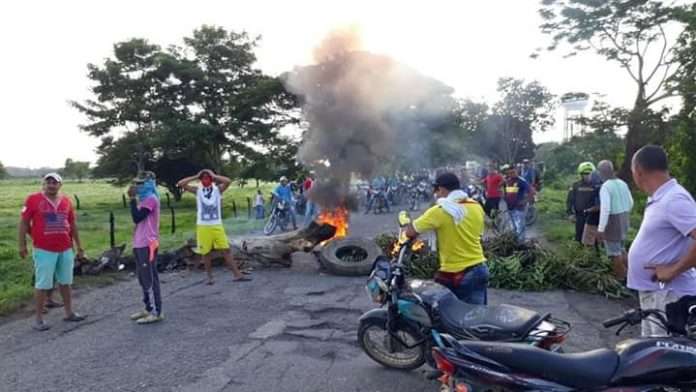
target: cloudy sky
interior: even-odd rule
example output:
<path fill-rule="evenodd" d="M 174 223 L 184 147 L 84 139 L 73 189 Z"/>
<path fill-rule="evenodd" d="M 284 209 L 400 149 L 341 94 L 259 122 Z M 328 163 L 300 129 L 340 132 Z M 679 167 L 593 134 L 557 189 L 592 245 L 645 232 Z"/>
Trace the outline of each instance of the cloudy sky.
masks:
<path fill-rule="evenodd" d="M 91 1 L 40 1 L 24 0 L 0 4 L 0 46 L 4 54 L 0 66 L 0 135 L 0 161 L 7 166 L 61 166 L 66 158 L 94 161 L 97 140 L 79 131 L 78 125 L 86 120 L 67 104 L 68 100 L 88 99 L 90 85 L 85 73 L 87 63 L 100 63 L 111 54 L 113 43 L 135 37 L 143 37 L 163 46 L 176 43 L 202 24 L 212 24 L 263 36 L 258 52 L 258 67 L 275 76 L 295 66 L 310 63 L 312 50 L 331 29 L 354 24 L 361 28 L 365 49 L 386 54 L 455 88 L 457 96 L 492 102 L 496 99 L 495 87 L 498 77 L 510 76 L 539 80 L 557 94 L 572 91 L 599 92 L 606 94 L 609 103 L 629 106 L 635 90 L 629 78 L 616 65 L 590 54 L 564 60 L 560 53 L 546 53 L 536 60 L 528 58 L 535 48 L 548 44 L 548 38 L 539 32 L 538 0 L 362 1 L 245 0 L 233 1 L 124 0 L 111 2 Z M 561 139 L 560 121 L 555 130 L 539 136 L 537 140 Z"/>

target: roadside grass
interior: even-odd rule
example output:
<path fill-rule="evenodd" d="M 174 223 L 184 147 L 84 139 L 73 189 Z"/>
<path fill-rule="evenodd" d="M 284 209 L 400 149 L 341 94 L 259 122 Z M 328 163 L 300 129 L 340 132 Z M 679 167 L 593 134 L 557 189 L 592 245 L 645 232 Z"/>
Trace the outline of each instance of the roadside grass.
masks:
<path fill-rule="evenodd" d="M 80 209 L 76 213 L 81 238 L 86 255 L 91 258 L 95 258 L 110 247 L 110 232 L 109 215 L 113 211 L 115 224 L 115 245 L 126 244 L 129 253 L 133 226 L 129 210 L 123 206 L 122 195 L 126 191 L 126 187 L 116 187 L 103 180 L 86 180 L 81 183 L 74 181 L 66 181 L 60 191 L 71 197 L 74 206 L 76 206 L 75 194 L 80 199 Z M 17 241 L 17 227 L 20 210 L 27 195 L 40 190 L 41 180 L 13 179 L 0 181 L 0 315 L 11 313 L 23 305 L 33 295 L 32 280 L 32 263 L 30 259 L 24 260 L 19 259 Z M 181 201 L 177 202 L 170 196 L 170 209 L 167 205 L 166 189 L 160 187 L 161 201 L 161 249 L 165 251 L 179 248 L 187 239 L 195 237 L 195 196 L 191 194 L 184 195 Z M 234 236 L 262 229 L 264 221 L 255 219 L 254 211 L 249 215 L 247 208 L 247 197 L 251 198 L 252 204 L 258 188 L 248 186 L 243 188 L 233 185 L 224 195 L 223 208 L 224 224 L 229 235 Z M 96 287 L 110 284 L 121 278 L 123 274 L 104 273 L 98 276 L 75 277 L 75 287 Z M 267 203 L 274 184 L 262 183 L 259 188 L 262 192 Z M 175 216 L 176 233 L 172 233 L 172 208 Z M 266 213 L 270 209 L 267 204 Z M 234 213 L 235 208 L 237 213 L 235 218 Z"/>

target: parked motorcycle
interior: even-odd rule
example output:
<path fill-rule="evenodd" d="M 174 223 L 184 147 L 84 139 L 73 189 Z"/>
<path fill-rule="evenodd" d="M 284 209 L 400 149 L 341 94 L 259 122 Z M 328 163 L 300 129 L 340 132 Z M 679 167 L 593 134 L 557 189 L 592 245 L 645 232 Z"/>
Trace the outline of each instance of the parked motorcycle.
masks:
<path fill-rule="evenodd" d="M 570 328 L 570 323 L 552 318 L 550 314 L 541 314 L 531 310 L 511 305 L 488 306 L 467 304 L 459 300 L 448 288 L 433 281 L 416 279 L 407 280 L 404 274 L 404 263 L 411 259 L 413 242 L 401 234 L 399 255 L 392 260 L 382 255 L 376 260 L 366 286 L 369 296 L 380 306 L 367 312 L 360 317 L 358 340 L 361 347 L 372 360 L 388 368 L 409 370 L 422 366 L 426 361 L 432 365 L 431 351 L 434 337 L 441 333 L 446 333 L 461 339 L 489 341 L 501 341 L 522 343 L 548 350 L 558 350 Z"/>
<path fill-rule="evenodd" d="M 690 322 L 685 329 L 679 327 L 661 311 L 633 309 L 620 317 L 604 321 L 604 328 L 620 325 L 617 335 L 627 326 L 640 324 L 642 320 L 649 319 L 670 332 L 670 337 L 660 337 L 631 339 L 621 342 L 613 349 L 601 349 L 575 354 L 562 354 L 544 350 L 528 345 L 520 345 L 498 342 L 484 342 L 462 341 L 445 334 L 439 336 L 432 354 L 438 370 L 434 377 L 439 377 L 442 392 L 482 390 L 537 391 L 554 391 L 563 392 L 579 390 L 594 391 L 656 391 L 693 390 L 696 386 L 696 330 L 695 325 L 696 306 L 690 306 L 688 311 Z"/>

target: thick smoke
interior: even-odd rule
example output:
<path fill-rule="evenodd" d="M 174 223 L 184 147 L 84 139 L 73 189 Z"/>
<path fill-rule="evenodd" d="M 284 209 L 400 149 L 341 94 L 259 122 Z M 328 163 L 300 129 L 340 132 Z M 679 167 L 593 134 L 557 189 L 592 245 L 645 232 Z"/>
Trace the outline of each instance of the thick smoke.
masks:
<path fill-rule="evenodd" d="M 285 76 L 286 87 L 301 98 L 303 103 L 303 116 L 308 126 L 299 154 L 299 161 L 316 171 L 318 183 L 309 196 L 323 207 L 331 208 L 348 203 L 351 176 L 356 175 L 367 180 L 377 174 L 381 166 L 392 160 L 397 152 L 413 148 L 407 144 L 419 143 L 419 139 L 427 136 L 427 127 L 422 124 L 423 114 L 435 118 L 442 115 L 449 109 L 451 88 L 435 80 L 423 76 L 412 69 L 402 65 L 388 57 L 361 51 L 360 40 L 356 30 L 342 30 L 331 33 L 314 51 L 316 65 L 297 68 Z M 428 152 L 419 151 L 420 158 Z"/>

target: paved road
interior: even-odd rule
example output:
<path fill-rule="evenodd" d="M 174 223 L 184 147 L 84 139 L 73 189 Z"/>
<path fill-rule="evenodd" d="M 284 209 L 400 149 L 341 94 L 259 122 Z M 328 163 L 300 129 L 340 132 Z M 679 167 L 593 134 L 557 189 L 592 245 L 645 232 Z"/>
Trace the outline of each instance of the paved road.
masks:
<path fill-rule="evenodd" d="M 166 322 L 141 327 L 128 320 L 128 315 L 140 308 L 138 285 L 132 277 L 106 288 L 77 293 L 78 309 L 90 316 L 87 322 L 76 324 L 62 323 L 60 310 L 52 310 L 47 319 L 54 326 L 49 332 L 37 333 L 30 329 L 31 319 L 21 318 L 0 323 L 0 391 L 201 391 L 396 391 L 403 392 L 436 390 L 435 383 L 423 379 L 422 370 L 405 373 L 387 370 L 371 362 L 356 346 L 357 317 L 372 306 L 363 289 L 364 278 L 346 278 L 320 274 L 316 261 L 298 256 L 292 268 L 256 271 L 253 283 L 236 283 L 222 270 L 217 270 L 217 283 L 213 286 L 203 285 L 203 273 L 176 273 L 162 275 Z M 547 312 L 573 323 L 574 329 L 566 348 L 573 351 L 613 344 L 613 336 L 599 327 L 600 320 L 620 313 L 623 305 L 599 297 L 562 292 L 526 293 L 492 290 L 490 297 L 493 303 L 512 303 Z M 379 222 L 366 222 L 371 228 L 361 227 L 361 233 L 382 232 L 393 217 L 382 217 Z"/>

